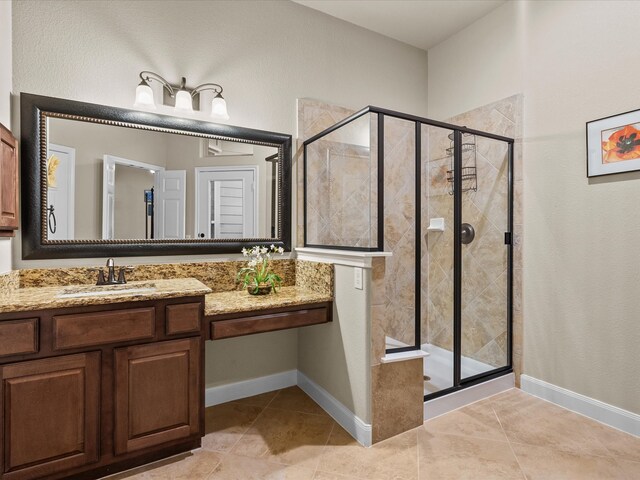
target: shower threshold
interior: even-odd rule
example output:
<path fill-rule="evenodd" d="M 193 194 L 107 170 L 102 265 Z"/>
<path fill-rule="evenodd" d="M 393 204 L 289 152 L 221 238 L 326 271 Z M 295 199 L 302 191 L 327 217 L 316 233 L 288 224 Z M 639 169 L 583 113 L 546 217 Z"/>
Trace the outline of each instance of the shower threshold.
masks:
<path fill-rule="evenodd" d="M 429 344 L 423 344 L 421 349 L 430 355 L 424 358 L 424 375 L 430 379 L 424 381 L 424 394 L 426 395 L 446 389 L 453 385 L 453 353 L 446 349 Z M 463 356 L 461 360 L 461 374 L 463 378 L 470 377 L 493 370 L 497 367 L 476 360 L 468 357 Z"/>

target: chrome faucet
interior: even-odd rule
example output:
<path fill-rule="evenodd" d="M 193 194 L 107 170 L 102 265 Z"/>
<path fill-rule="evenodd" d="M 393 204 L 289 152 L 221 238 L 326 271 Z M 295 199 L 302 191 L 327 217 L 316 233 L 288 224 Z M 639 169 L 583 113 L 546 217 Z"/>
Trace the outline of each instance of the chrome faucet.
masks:
<path fill-rule="evenodd" d="M 113 284 L 116 282 L 115 279 L 115 263 L 113 258 L 109 258 L 106 263 L 107 269 L 108 267 L 108 272 L 107 283 L 109 284 Z"/>
<path fill-rule="evenodd" d="M 115 273 L 115 263 L 113 258 L 109 258 L 106 263 L 107 271 L 107 277 L 105 280 L 105 275 L 103 269 L 98 269 L 98 277 L 96 285 L 107 285 L 122 284 L 126 284 L 125 271 L 129 271 L 132 270 L 121 266 L 118 274 L 118 278 L 116 280 Z"/>

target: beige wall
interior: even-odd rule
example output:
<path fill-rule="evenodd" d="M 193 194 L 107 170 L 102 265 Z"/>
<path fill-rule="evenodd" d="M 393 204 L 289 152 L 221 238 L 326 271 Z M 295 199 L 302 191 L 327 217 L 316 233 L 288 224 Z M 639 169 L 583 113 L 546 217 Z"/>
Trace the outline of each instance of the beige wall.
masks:
<path fill-rule="evenodd" d="M 369 361 L 370 349 L 369 290 L 371 283 L 371 269 L 363 269 L 363 284 L 368 287 L 363 290 L 355 289 L 353 284 L 354 268 L 342 265 L 335 265 L 335 297 L 333 322 L 326 324 L 299 329 L 298 344 L 298 367 L 301 372 L 326 390 L 364 422 L 371 423 Z"/>
<path fill-rule="evenodd" d="M 631 173 L 587 180 L 586 173 L 585 122 L 637 108 L 639 64 L 629 61 L 627 45 L 634 45 L 640 8 L 639 2 L 510 2 L 429 52 L 429 104 L 434 116 L 451 116 L 520 91 L 524 93 L 524 260 L 524 374 L 640 414 L 640 383 L 637 376 L 640 307 L 637 292 L 640 257 L 634 253 L 640 240 L 640 211 L 637 207 L 640 173 Z M 462 76 L 451 60 L 458 53 L 480 68 L 472 68 L 473 75 Z M 515 53 L 509 45 L 519 45 Z M 624 65 L 622 71 L 611 66 Z"/>
<path fill-rule="evenodd" d="M 288 1 L 206 2 L 136 2 L 117 3 L 72 1 L 33 2 L 18 0 L 14 3 L 14 90 L 131 108 L 139 71 L 149 69 L 175 80 L 185 74 L 189 84 L 214 80 L 224 86 L 232 124 L 294 134 L 296 124 L 295 101 L 297 97 L 313 97 L 356 108 L 371 104 L 419 114 L 426 114 L 426 96 L 427 65 L 425 52 Z M 59 261 L 22 261 L 19 242 L 15 242 L 15 263 L 22 268 L 72 263 L 79 265 L 96 264 L 94 260 L 78 259 Z M 49 35 L 49 25 L 56 22 L 65 25 L 65 35 Z M 132 262 L 141 263 L 152 259 L 135 257 Z M 225 19 L 212 28 L 211 21 Z M 184 14 L 177 17 L 172 13 L 179 9 Z M 167 257 L 153 261 L 181 260 Z M 183 53 L 188 44 L 189 56 Z"/>
<path fill-rule="evenodd" d="M 106 154 L 153 165 L 162 166 L 166 165 L 167 135 L 162 133 L 54 118 L 49 120 L 50 142 L 56 144 L 74 148 L 76 168 L 75 179 L 75 239 L 102 239 L 102 208 L 103 156 Z M 123 212 L 122 210 L 116 210 L 116 223 Z M 120 204 L 116 197 L 116 207 Z M 137 238 L 128 236 L 119 238 Z"/>
<path fill-rule="evenodd" d="M 525 32 L 519 1 L 510 1 L 428 51 L 429 72 L 427 85 L 428 91 L 428 112 L 430 118 L 443 120 L 521 92 L 521 62 L 526 62 L 522 55 L 521 46 L 522 37 Z M 580 16 L 577 8 L 574 15 Z"/>
<path fill-rule="evenodd" d="M 223 84 L 232 124 L 294 134 L 296 123 L 296 98 L 311 97 L 357 108 L 370 104 L 418 114 L 426 114 L 427 61 L 425 52 L 288 1 L 147 2 L 109 2 L 63 1 L 31 2 L 18 0 L 13 3 L 14 93 L 26 92 L 131 108 L 140 70 L 152 70 L 175 82 L 184 75 L 190 85 L 213 81 Z M 209 385 L 222 380 L 222 369 L 227 368 L 223 378 L 229 382 L 295 368 L 296 336 L 286 332 L 273 334 L 283 352 L 284 360 L 271 359 L 270 339 L 262 335 L 237 341 L 236 348 L 227 350 L 224 358 L 215 357 L 215 343 L 207 349 L 207 370 L 219 368 L 208 379 Z M 18 268 L 103 264 L 104 259 L 72 259 L 22 262 L 20 244 L 18 240 L 15 244 L 14 261 Z M 127 264 L 211 259 L 212 255 L 186 257 L 146 257 L 126 258 Z M 239 365 L 247 360 L 248 347 L 253 347 L 251 369 L 242 369 Z M 51 34 L 51 24 L 64 26 L 64 34 Z"/>
<path fill-rule="evenodd" d="M 150 225 L 148 221 L 144 192 L 154 187 L 154 175 L 145 169 L 116 164 L 115 169 L 115 198 L 114 238 L 131 239 L 138 239 L 145 238 L 145 225 L 148 223 L 150 233 Z"/>
<path fill-rule="evenodd" d="M 12 44 L 11 5 L 11 1 L 0 1 L 0 64 L 3 68 L 0 68 L 0 123 L 11 129 L 10 95 L 12 88 Z M 9 271 L 12 267 L 12 240 L 6 239 L 0 239 L 0 274 Z"/>
<path fill-rule="evenodd" d="M 205 385 L 208 388 L 296 369 L 298 362 L 297 356 L 298 332 L 295 328 L 279 332 L 275 332 L 215 341 L 209 341 L 205 343 L 206 354 Z"/>

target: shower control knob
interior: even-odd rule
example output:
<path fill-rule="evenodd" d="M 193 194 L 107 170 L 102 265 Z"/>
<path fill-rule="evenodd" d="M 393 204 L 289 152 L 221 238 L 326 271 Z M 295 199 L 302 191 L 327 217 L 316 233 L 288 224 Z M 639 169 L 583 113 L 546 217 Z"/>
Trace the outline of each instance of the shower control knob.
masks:
<path fill-rule="evenodd" d="M 461 226 L 461 243 L 464 244 L 468 244 L 472 242 L 474 240 L 475 236 L 475 231 L 472 225 L 471 225 L 467 223 L 463 223 Z"/>

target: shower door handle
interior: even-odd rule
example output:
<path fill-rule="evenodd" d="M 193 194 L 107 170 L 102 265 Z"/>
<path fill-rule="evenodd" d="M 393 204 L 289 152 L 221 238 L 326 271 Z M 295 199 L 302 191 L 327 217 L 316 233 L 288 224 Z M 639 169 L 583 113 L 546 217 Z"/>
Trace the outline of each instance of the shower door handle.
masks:
<path fill-rule="evenodd" d="M 474 240 L 475 236 L 475 231 L 472 225 L 471 225 L 467 223 L 463 223 L 461 226 L 461 243 L 464 244 L 468 244 L 472 242 Z"/>

